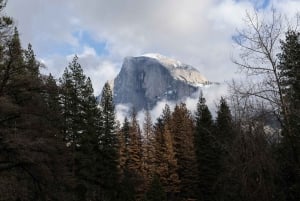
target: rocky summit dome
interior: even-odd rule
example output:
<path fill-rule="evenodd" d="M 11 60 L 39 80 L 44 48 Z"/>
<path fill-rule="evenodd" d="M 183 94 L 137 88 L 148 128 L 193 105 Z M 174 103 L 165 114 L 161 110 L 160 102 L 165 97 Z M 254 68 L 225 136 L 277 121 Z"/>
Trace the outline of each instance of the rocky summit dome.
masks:
<path fill-rule="evenodd" d="M 159 101 L 164 99 L 174 101 L 182 100 L 184 98 L 190 96 L 197 91 L 199 87 L 209 83 L 207 79 L 198 71 L 193 67 L 171 58 L 166 57 L 159 54 L 147 54 L 137 57 L 127 57 L 125 58 L 120 72 L 114 80 L 113 89 L 114 100 L 115 104 L 128 104 L 133 106 L 138 110 L 147 108 L 150 109 Z"/>

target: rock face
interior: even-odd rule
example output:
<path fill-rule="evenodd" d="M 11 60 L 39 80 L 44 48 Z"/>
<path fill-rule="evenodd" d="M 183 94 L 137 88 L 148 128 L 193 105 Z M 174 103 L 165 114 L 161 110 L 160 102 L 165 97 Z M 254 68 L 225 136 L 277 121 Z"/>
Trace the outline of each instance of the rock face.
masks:
<path fill-rule="evenodd" d="M 160 100 L 164 99 L 173 101 L 177 101 L 189 96 L 198 90 L 198 87 L 209 83 L 207 79 L 200 74 L 196 69 L 191 66 L 187 65 L 175 60 L 156 54 L 149 54 L 136 57 L 127 57 L 125 58 L 120 72 L 114 81 L 113 86 L 114 104 L 129 104 L 133 106 L 138 110 L 147 108 L 150 109 Z"/>

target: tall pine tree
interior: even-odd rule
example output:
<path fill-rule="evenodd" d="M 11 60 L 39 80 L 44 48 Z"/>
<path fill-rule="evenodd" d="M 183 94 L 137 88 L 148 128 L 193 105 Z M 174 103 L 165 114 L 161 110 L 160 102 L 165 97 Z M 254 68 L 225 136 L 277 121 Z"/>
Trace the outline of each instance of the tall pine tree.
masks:
<path fill-rule="evenodd" d="M 280 168 L 284 183 L 282 184 L 287 200 L 299 200 L 300 198 L 300 161 L 300 91 L 300 33 L 295 31 L 287 31 L 285 41 L 281 41 L 281 46 L 282 52 L 279 56 L 280 62 L 279 66 L 284 99 L 286 104 L 282 106 L 288 111 L 286 116 L 284 117 L 283 128 L 283 138 L 280 145 L 280 152 L 279 150 L 281 168 Z"/>
<path fill-rule="evenodd" d="M 196 123 L 195 142 L 197 158 L 198 166 L 198 173 L 199 177 L 198 183 L 199 187 L 200 199 L 205 201 L 214 200 L 216 199 L 215 186 L 218 177 L 219 171 L 219 150 L 216 142 L 216 138 L 214 134 L 214 126 L 211 114 L 205 102 L 205 98 L 201 96 L 199 97 L 199 101 L 197 105 L 196 118 Z"/>
<path fill-rule="evenodd" d="M 157 119 L 157 123 L 155 125 L 155 172 L 159 177 L 162 185 L 167 194 L 169 199 L 173 200 L 177 196 L 180 191 L 180 182 L 178 174 L 178 165 L 177 160 L 175 157 L 174 143 L 174 139 L 171 130 L 172 126 L 171 117 L 171 113 L 170 108 L 166 103 L 162 116 Z"/>
<path fill-rule="evenodd" d="M 99 141 L 100 153 L 99 157 L 101 165 L 100 171 L 98 172 L 99 176 L 100 185 L 104 192 L 106 198 L 115 199 L 118 195 L 118 191 L 114 188 L 117 184 L 118 180 L 118 151 L 117 153 L 118 145 L 117 132 L 116 127 L 115 112 L 115 108 L 113 103 L 112 92 L 109 84 L 105 83 L 102 91 L 100 103 L 101 115 L 100 119 L 102 127 L 98 137 Z"/>
<path fill-rule="evenodd" d="M 171 117 L 171 132 L 174 140 L 173 145 L 176 159 L 177 159 L 178 168 L 177 170 L 180 181 L 180 190 L 181 198 L 186 199 L 196 199 L 198 190 L 197 181 L 198 174 L 197 173 L 197 163 L 195 150 L 194 139 L 194 125 L 192 117 L 185 104 L 181 103 L 180 105 L 176 105 Z"/>

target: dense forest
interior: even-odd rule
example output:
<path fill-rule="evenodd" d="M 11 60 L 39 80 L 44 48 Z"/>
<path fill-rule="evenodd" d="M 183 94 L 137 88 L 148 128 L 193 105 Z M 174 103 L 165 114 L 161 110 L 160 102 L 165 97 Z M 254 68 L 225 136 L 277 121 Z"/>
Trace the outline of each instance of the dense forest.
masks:
<path fill-rule="evenodd" d="M 44 75 L 40 73 L 42 65 L 36 58 L 31 44 L 26 50 L 21 47 L 18 31 L 11 18 L 2 14 L 7 1 L 0 0 L 1 17 L 0 22 L 0 201 L 7 201 L 77 201 L 181 201 L 185 200 L 216 201 L 300 201 L 300 32 L 289 29 L 280 43 L 280 53 L 274 56 L 273 44 L 275 40 L 280 40 L 276 27 L 278 20 L 274 18 L 273 24 L 257 26 L 255 19 L 249 17 L 250 27 L 255 32 L 241 32 L 236 42 L 245 50 L 266 59 L 270 66 L 257 67 L 244 58 L 253 59 L 253 54 L 241 54 L 242 59 L 233 61 L 254 76 L 262 77 L 261 83 L 251 87 L 232 82 L 230 96 L 220 99 L 215 119 L 209 110 L 204 97 L 200 95 L 196 112 L 189 111 L 184 103 L 177 104 L 172 110 L 166 105 L 159 118 L 152 121 L 149 111 L 145 111 L 145 118 L 143 122 L 138 121 L 135 109 L 121 122 L 116 122 L 112 93 L 108 82 L 103 88 L 100 101 L 94 95 L 91 80 L 85 75 L 76 55 L 65 69 L 63 75 L 57 79 L 51 75 Z"/>

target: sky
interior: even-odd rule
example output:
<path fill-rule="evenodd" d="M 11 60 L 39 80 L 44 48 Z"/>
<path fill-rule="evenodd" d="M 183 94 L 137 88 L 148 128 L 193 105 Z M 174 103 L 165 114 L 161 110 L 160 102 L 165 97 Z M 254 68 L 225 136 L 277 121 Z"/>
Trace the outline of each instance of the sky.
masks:
<path fill-rule="evenodd" d="M 147 53 L 159 53 L 176 59 L 195 67 L 206 77 L 212 81 L 222 82 L 236 77 L 236 68 L 231 61 L 231 56 L 233 51 L 233 43 L 232 38 L 238 29 L 243 28 L 243 20 L 246 10 L 250 11 L 255 9 L 259 12 L 269 12 L 271 7 L 289 15 L 297 12 L 297 8 L 300 8 L 300 0 L 172 0 L 62 0 L 9 0 L 5 10 L 6 14 L 13 17 L 19 30 L 22 43 L 25 48 L 29 42 L 33 45 L 37 58 L 46 65 L 45 74 L 50 72 L 57 77 L 61 76 L 63 71 L 75 54 L 79 55 L 79 60 L 86 74 L 91 77 L 95 90 L 95 94 L 99 94 L 105 82 L 114 78 L 120 70 L 124 56 L 137 56 Z"/>
<path fill-rule="evenodd" d="M 4 13 L 14 18 L 19 31 L 23 47 L 27 47 L 28 42 L 32 44 L 37 58 L 46 65 L 45 74 L 50 72 L 58 78 L 75 54 L 79 55 L 79 60 L 86 74 L 91 77 L 96 95 L 100 93 L 105 82 L 114 78 L 120 70 L 124 57 L 141 55 L 147 53 L 157 53 L 174 58 L 195 67 L 206 77 L 211 81 L 222 82 L 237 77 L 236 68 L 231 61 L 231 56 L 234 51 L 232 37 L 236 34 L 236 30 L 243 28 L 243 20 L 246 11 L 256 10 L 260 13 L 268 13 L 272 7 L 281 12 L 290 16 L 294 15 L 300 7 L 300 0 L 172 0 L 35 0 L 9 0 Z"/>

